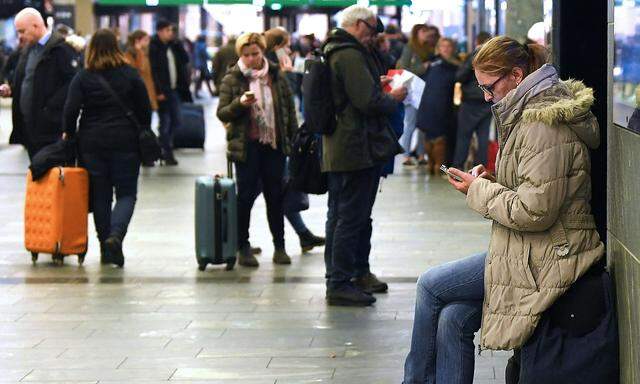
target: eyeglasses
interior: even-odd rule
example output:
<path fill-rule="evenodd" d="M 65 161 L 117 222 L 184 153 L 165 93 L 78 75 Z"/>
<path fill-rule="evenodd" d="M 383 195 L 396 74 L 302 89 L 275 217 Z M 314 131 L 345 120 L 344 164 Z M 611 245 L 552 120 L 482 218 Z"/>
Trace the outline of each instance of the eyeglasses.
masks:
<path fill-rule="evenodd" d="M 488 94 L 492 97 L 494 96 L 493 94 L 493 90 L 497 83 L 500 81 L 510 73 L 506 73 L 501 76 L 495 81 L 492 84 L 488 85 L 478 84 L 478 86 L 483 92 Z"/>
<path fill-rule="evenodd" d="M 369 29 L 372 33 L 373 35 L 377 34 L 377 28 L 373 26 L 366 21 L 362 19 L 361 19 L 357 21 L 359 21 L 364 23 Z"/>

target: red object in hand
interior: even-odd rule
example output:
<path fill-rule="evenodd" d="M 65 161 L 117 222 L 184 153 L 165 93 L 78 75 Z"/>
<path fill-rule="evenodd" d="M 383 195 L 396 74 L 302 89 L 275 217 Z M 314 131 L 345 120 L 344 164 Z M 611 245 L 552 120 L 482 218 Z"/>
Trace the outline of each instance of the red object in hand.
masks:
<path fill-rule="evenodd" d="M 396 75 L 399 75 L 403 73 L 403 70 L 401 69 L 392 69 L 387 72 L 387 77 L 391 78 Z M 392 89 L 390 83 L 384 86 L 383 91 L 386 93 L 390 93 Z"/>

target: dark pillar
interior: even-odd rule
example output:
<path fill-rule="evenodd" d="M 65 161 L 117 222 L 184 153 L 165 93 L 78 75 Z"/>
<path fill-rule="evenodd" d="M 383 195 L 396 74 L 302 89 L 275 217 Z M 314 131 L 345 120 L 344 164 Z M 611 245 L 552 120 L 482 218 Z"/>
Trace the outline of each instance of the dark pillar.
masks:
<path fill-rule="evenodd" d="M 588 86 L 594 89 L 595 102 L 592 109 L 598 120 L 600 127 L 601 146 L 596 150 L 592 151 L 592 173 L 593 191 L 592 206 L 601 238 L 606 241 L 607 189 L 607 46 L 607 1 L 555 0 L 553 7 L 553 15 L 554 31 L 553 42 L 554 62 L 559 67 L 561 79 L 575 78 L 583 81 Z M 591 27 L 585 28 L 585 20 L 589 20 Z"/>

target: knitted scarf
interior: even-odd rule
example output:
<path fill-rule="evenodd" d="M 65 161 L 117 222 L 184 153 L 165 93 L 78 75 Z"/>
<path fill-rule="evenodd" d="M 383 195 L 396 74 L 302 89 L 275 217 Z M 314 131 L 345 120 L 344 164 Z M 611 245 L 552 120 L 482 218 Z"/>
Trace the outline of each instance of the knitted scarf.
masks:
<path fill-rule="evenodd" d="M 251 109 L 252 117 L 259 130 L 259 141 L 261 144 L 268 145 L 275 149 L 277 148 L 275 113 L 273 98 L 270 82 L 269 71 L 269 64 L 265 57 L 262 69 L 257 70 L 248 67 L 239 59 L 238 65 L 242 73 L 249 81 L 249 89 L 255 94 L 256 100 Z"/>

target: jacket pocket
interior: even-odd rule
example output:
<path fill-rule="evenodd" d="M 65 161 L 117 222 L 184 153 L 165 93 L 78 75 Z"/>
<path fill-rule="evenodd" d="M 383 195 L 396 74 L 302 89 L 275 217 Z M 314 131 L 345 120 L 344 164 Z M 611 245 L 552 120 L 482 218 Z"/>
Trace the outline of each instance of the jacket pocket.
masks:
<path fill-rule="evenodd" d="M 539 290 L 538 285 L 533 275 L 531 268 L 531 244 L 526 244 L 525 248 L 522 261 L 523 265 L 523 269 L 526 277 L 532 287 L 537 291 Z"/>

